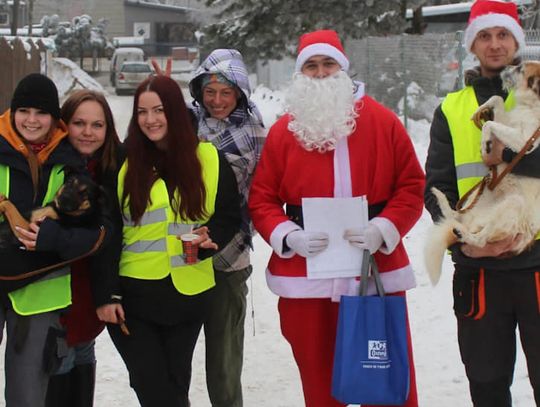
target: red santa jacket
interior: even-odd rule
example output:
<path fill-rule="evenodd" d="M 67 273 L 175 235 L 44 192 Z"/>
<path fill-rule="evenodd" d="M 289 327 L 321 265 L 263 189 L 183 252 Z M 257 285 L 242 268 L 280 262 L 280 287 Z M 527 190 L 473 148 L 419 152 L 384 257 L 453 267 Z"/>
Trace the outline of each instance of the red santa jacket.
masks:
<path fill-rule="evenodd" d="M 395 114 L 369 97 L 365 96 L 356 103 L 357 110 L 356 129 L 346 140 L 350 165 L 350 185 L 352 196 L 366 196 L 370 205 L 384 203 L 384 209 L 372 220 L 382 232 L 386 250 L 379 250 L 375 255 L 387 292 L 403 291 L 415 286 L 414 275 L 401 239 L 414 225 L 422 213 L 423 203 L 424 175 L 408 134 Z M 278 295 L 295 298 L 310 297 L 333 297 L 351 292 L 351 279 L 318 280 L 306 280 L 306 259 L 297 255 L 288 255 L 282 252 L 282 242 L 287 233 L 298 228 L 285 214 L 284 204 L 301 205 L 302 197 L 335 197 L 334 151 L 323 153 L 306 151 L 288 129 L 289 117 L 285 115 L 273 125 L 269 132 L 251 187 L 249 201 L 250 212 L 255 226 L 261 235 L 274 249 L 269 264 L 267 277 L 270 288 Z"/>

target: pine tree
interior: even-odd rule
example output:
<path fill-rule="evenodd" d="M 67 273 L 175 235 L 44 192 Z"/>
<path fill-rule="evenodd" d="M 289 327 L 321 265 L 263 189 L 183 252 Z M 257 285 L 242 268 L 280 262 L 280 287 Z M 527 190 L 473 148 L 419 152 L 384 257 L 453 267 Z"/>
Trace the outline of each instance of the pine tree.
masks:
<path fill-rule="evenodd" d="M 405 26 L 405 10 L 409 7 L 413 7 L 423 4 L 425 0 L 269 0 L 207 0 L 205 5 L 221 9 L 217 16 L 217 22 L 204 28 L 204 46 L 206 50 L 222 47 L 235 48 L 240 50 L 248 63 L 258 60 L 280 59 L 284 56 L 294 54 L 297 41 L 301 34 L 317 29 L 330 28 L 336 30 L 344 41 L 348 38 L 361 38 L 368 35 L 386 35 L 404 32 Z"/>

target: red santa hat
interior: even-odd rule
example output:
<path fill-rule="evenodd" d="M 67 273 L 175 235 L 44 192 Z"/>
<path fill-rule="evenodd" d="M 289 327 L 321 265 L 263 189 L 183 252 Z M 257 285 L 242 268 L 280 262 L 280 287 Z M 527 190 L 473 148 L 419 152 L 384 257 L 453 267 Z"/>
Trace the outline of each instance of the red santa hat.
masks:
<path fill-rule="evenodd" d="M 464 37 L 466 47 L 470 52 L 473 43 L 479 31 L 487 28 L 498 27 L 504 27 L 512 33 L 518 45 L 518 49 L 522 49 L 525 45 L 525 36 L 519 20 L 517 8 L 516 4 L 512 2 L 507 2 L 495 0 L 476 0 L 474 4 L 472 5 L 468 22 Z"/>
<path fill-rule="evenodd" d="M 320 30 L 304 34 L 300 38 L 298 48 L 298 54 L 296 62 L 296 72 L 300 72 L 303 65 L 310 57 L 317 55 L 322 55 L 330 57 L 336 60 L 344 71 L 347 71 L 349 67 L 349 60 L 345 54 L 344 49 L 337 33 L 333 30 Z"/>

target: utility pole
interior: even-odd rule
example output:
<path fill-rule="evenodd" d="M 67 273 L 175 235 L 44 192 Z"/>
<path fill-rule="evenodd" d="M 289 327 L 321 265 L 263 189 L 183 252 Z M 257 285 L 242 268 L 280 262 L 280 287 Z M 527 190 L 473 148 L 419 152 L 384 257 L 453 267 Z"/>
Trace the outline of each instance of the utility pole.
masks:
<path fill-rule="evenodd" d="M 417 34 L 421 35 L 425 31 L 426 25 L 423 20 L 422 6 L 421 5 L 417 7 L 416 6 L 413 10 L 412 25 L 412 34 Z"/>
<path fill-rule="evenodd" d="M 17 34 L 19 11 L 20 0 L 13 0 L 12 12 L 11 17 L 12 17 L 11 24 L 11 34 L 12 36 L 16 36 Z"/>
<path fill-rule="evenodd" d="M 27 13 L 28 19 L 27 17 L 28 31 L 28 36 L 30 37 L 32 36 L 33 22 L 33 12 L 34 0 L 27 0 Z"/>
<path fill-rule="evenodd" d="M 534 6 L 534 24 L 532 28 L 536 29 L 537 31 L 540 27 L 540 1 L 538 0 L 536 0 L 534 3 L 533 8 Z"/>

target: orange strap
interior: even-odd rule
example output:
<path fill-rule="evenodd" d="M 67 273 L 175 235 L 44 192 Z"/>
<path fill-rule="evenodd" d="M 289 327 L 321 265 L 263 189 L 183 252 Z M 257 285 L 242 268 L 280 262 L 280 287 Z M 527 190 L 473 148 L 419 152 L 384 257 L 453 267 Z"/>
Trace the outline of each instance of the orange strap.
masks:
<path fill-rule="evenodd" d="M 466 314 L 465 317 L 471 317 L 475 320 L 481 319 L 485 314 L 486 307 L 485 294 L 485 278 L 484 274 L 485 272 L 482 267 L 479 272 L 478 285 L 471 290 L 471 307 L 469 313 Z M 473 317 L 476 307 L 475 299 L 477 295 L 478 299 L 478 309 L 476 313 Z M 475 285 L 474 284 L 474 280 L 471 280 L 471 284 Z"/>
<path fill-rule="evenodd" d="M 469 210 L 473 208 L 482 194 L 486 186 L 490 184 L 491 180 L 491 174 L 488 174 L 482 178 L 476 185 L 464 194 L 459 200 L 456 205 L 456 211 L 460 213 L 464 213 Z M 473 200 L 468 206 L 464 208 L 466 202 L 472 194 L 472 193 L 477 191 L 476 195 L 475 195 Z"/>
<path fill-rule="evenodd" d="M 478 311 L 473 319 L 477 320 L 481 319 L 485 314 L 486 310 L 485 286 L 485 270 L 481 267 L 480 272 L 478 286 Z"/>
<path fill-rule="evenodd" d="M 471 297 L 471 306 L 469 312 L 464 316 L 468 318 L 472 316 L 474 312 L 475 308 L 475 288 L 473 288 L 470 293 Z M 471 280 L 471 284 L 474 284 L 474 280 Z"/>
<path fill-rule="evenodd" d="M 528 140 L 524 146 L 512 160 L 503 170 L 500 175 L 497 175 L 496 167 L 492 168 L 493 175 L 490 183 L 487 187 L 492 191 L 500 182 L 515 166 L 523 157 L 524 155 L 532 149 L 534 143 L 540 135 L 540 126 Z"/>
<path fill-rule="evenodd" d="M 490 172 L 485 176 L 458 201 L 456 205 L 456 211 L 463 213 L 473 208 L 484 191 L 485 187 L 487 186 L 489 190 L 493 190 L 502 180 L 515 166 L 523 157 L 526 153 L 532 149 L 534 143 L 540 136 L 540 126 L 528 140 L 524 146 L 504 169 L 499 175 L 497 172 L 497 166 L 490 167 Z M 468 207 L 464 208 L 463 207 L 465 203 L 472 193 L 477 190 L 478 191 L 472 202 Z"/>

